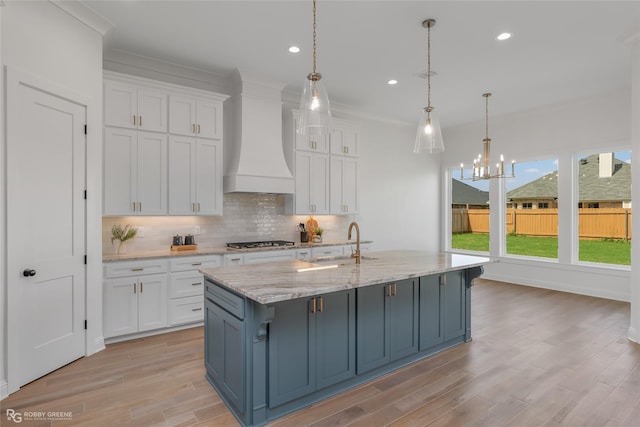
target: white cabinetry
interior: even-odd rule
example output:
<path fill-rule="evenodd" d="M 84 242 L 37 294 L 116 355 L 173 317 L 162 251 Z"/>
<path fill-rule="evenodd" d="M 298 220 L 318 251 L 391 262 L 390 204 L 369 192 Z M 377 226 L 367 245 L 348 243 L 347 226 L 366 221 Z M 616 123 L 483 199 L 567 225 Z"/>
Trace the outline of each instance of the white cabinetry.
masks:
<path fill-rule="evenodd" d="M 341 256 L 344 254 L 343 250 L 343 246 L 323 246 L 319 247 L 313 247 L 311 250 L 311 258 L 332 257 Z"/>
<path fill-rule="evenodd" d="M 167 92 L 146 88 L 141 88 L 131 84 L 105 80 L 104 89 L 104 117 L 105 125 L 150 131 L 167 132 Z"/>
<path fill-rule="evenodd" d="M 329 214 L 329 174 L 330 168 L 329 155 L 323 154 L 319 154 L 303 151 L 296 151 L 296 162 L 295 204 L 295 214 Z"/>
<path fill-rule="evenodd" d="M 334 120 L 335 128 L 329 137 L 310 137 L 297 134 L 295 129 L 298 118 L 297 111 L 293 111 L 291 117 L 285 117 L 285 127 L 287 131 L 284 143 L 292 153 L 288 157 L 289 163 L 293 163 L 295 174 L 295 194 L 286 198 L 286 211 L 293 214 L 332 214 L 343 215 L 356 214 L 358 210 L 358 176 L 359 130 L 354 124 L 338 119 Z"/>
<path fill-rule="evenodd" d="M 170 270 L 169 279 L 168 322 L 170 326 L 202 321 L 204 309 L 204 275 L 197 270 L 201 268 L 217 267 L 222 264 L 222 257 L 218 255 L 211 255 L 209 256 L 183 257 L 170 260 Z"/>
<path fill-rule="evenodd" d="M 223 201 L 222 192 L 222 142 L 220 141 L 180 136 L 171 136 L 169 143 L 169 215 L 222 215 L 222 205 Z"/>
<path fill-rule="evenodd" d="M 244 254 L 244 264 L 255 264 L 271 262 L 291 260 L 296 260 L 296 250 L 272 250 L 274 251 L 252 252 Z"/>
<path fill-rule="evenodd" d="M 108 265 L 105 269 L 104 296 L 104 334 L 105 338 L 162 328 L 167 326 L 167 308 L 166 304 L 167 292 L 167 261 L 156 261 L 126 262 Z"/>
<path fill-rule="evenodd" d="M 104 142 L 104 215 L 166 215 L 167 211 L 167 138 L 165 134 L 148 132 L 140 132 L 126 129 L 114 128 L 105 128 Z"/>
<path fill-rule="evenodd" d="M 179 95 L 170 95 L 169 100 L 169 132 L 173 134 L 203 137 L 201 138 L 222 139 L 222 101 L 215 101 L 206 99 L 187 97 Z"/>
<path fill-rule="evenodd" d="M 331 200 L 330 205 L 332 214 L 340 215 L 349 214 L 354 214 L 358 212 L 358 158 L 343 156 L 331 156 L 330 175 L 331 175 L 330 184 L 330 190 Z"/>

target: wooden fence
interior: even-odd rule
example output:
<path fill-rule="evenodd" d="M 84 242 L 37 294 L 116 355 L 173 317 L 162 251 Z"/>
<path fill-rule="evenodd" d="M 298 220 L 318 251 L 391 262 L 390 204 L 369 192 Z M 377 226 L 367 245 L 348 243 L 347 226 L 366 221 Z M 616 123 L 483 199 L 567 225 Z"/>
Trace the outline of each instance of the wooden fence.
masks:
<path fill-rule="evenodd" d="M 579 239 L 618 239 L 631 240 L 631 209 L 623 208 L 588 209 L 579 209 Z M 532 236 L 558 236 L 558 209 L 507 209 L 506 216 L 506 232 L 514 234 Z M 452 232 L 457 233 L 489 233 L 489 209 L 452 209 Z"/>

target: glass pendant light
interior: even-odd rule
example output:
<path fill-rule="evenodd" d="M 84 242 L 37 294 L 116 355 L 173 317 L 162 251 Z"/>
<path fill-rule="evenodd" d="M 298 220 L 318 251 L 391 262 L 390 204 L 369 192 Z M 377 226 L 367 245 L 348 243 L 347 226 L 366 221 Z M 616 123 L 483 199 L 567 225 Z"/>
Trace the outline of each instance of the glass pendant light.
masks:
<path fill-rule="evenodd" d="M 329 102 L 328 95 L 323 83 L 321 74 L 317 72 L 316 63 L 316 0 L 313 0 L 313 72 L 308 74 L 306 78 L 301 98 L 300 107 L 300 115 L 297 129 L 297 133 L 305 135 L 312 135 L 317 136 L 329 134 L 333 126 Z"/>
<path fill-rule="evenodd" d="M 434 111 L 434 107 L 431 104 L 431 66 L 430 51 L 431 47 L 430 38 L 430 30 L 436 23 L 435 19 L 427 19 L 422 22 L 422 26 L 427 28 L 427 105 L 423 110 L 422 116 L 419 122 L 416 137 L 414 148 L 414 153 L 435 153 L 444 151 L 444 144 L 439 121 Z"/>

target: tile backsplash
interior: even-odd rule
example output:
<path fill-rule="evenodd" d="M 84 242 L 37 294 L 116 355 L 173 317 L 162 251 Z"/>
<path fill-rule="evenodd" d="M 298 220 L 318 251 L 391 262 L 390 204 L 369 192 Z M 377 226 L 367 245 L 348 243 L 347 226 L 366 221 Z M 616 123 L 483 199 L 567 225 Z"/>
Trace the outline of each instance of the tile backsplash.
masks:
<path fill-rule="evenodd" d="M 223 216 L 152 216 L 103 217 L 103 255 L 116 254 L 118 242 L 111 243 L 111 229 L 114 224 L 129 224 L 139 228 L 139 236 L 126 242 L 128 253 L 169 249 L 173 235 L 194 234 L 196 243 L 201 247 L 224 247 L 227 242 L 267 240 L 279 239 L 299 242 L 300 236 L 296 229 L 298 223 L 307 221 L 309 215 L 288 215 L 284 213 L 284 196 L 271 194 L 237 193 L 224 194 Z M 325 231 L 323 238 L 327 240 L 346 240 L 348 224 L 356 219 L 356 215 L 346 216 L 321 215 L 315 217 L 319 224 Z"/>

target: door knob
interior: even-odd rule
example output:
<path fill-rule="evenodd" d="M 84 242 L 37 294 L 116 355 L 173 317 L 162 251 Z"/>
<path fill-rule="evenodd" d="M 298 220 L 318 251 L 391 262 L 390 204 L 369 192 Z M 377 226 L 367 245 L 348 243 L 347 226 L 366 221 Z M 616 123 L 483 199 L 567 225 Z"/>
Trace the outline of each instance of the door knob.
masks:
<path fill-rule="evenodd" d="M 27 269 L 23 270 L 23 276 L 26 277 L 32 277 L 36 275 L 36 270 L 30 269 Z"/>

